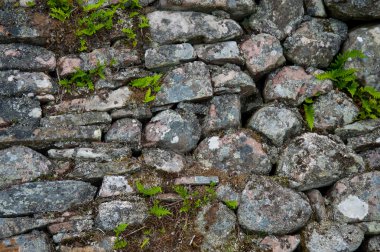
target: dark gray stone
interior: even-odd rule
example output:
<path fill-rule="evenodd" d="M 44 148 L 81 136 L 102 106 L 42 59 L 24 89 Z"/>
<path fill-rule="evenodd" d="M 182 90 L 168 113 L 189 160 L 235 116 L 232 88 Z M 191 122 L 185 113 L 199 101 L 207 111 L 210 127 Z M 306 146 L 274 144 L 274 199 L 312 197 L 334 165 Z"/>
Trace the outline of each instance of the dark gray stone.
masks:
<path fill-rule="evenodd" d="M 263 232 L 271 234 L 279 234 L 279 235 L 291 233 L 303 227 L 310 218 L 312 211 L 305 195 L 284 187 L 267 177 L 261 176 L 253 176 L 247 184 L 241 196 L 241 201 L 238 210 L 238 217 L 239 223 L 245 230 L 256 232 Z"/>
<path fill-rule="evenodd" d="M 240 52 L 237 43 L 234 41 L 228 41 L 226 42 L 221 42 L 213 44 L 206 44 L 196 45 L 194 48 L 199 59 L 207 63 L 214 64 L 222 65 L 228 63 L 243 65 L 244 61 L 240 54 Z"/>
<path fill-rule="evenodd" d="M 324 5 L 323 0 L 304 0 L 305 10 L 306 10 L 306 14 L 313 17 L 327 17 L 327 16 Z"/>
<path fill-rule="evenodd" d="M 352 148 L 356 151 L 363 151 L 374 148 L 379 147 L 380 147 L 380 128 L 378 128 L 366 134 L 361 135 L 356 137 L 348 138 L 347 141 L 347 145 Z"/>
<path fill-rule="evenodd" d="M 118 120 L 117 121 L 113 123 L 111 127 L 108 131 L 105 136 L 105 141 L 108 142 L 117 142 L 121 143 L 126 144 L 130 147 L 135 149 L 139 149 L 141 145 L 141 138 L 142 124 L 137 120 L 135 119 L 126 118 Z"/>
<path fill-rule="evenodd" d="M 64 181 L 51 181 L 27 183 L 20 185 L 13 186 L 7 189 L 0 191 L 0 216 L 14 216 L 48 212 L 62 212 L 72 207 L 90 202 L 94 199 L 97 188 L 88 183 L 78 181 L 66 180 Z"/>
<path fill-rule="evenodd" d="M 360 172 L 364 170 L 364 163 L 361 157 L 356 154 L 348 147 L 341 142 L 332 139 L 327 136 L 319 135 L 315 133 L 305 133 L 292 141 L 285 149 L 280 158 L 277 170 L 277 175 L 289 178 L 290 186 L 299 190 L 305 190 L 327 186 L 344 177 Z"/>
<path fill-rule="evenodd" d="M 85 113 L 77 114 L 66 114 L 54 116 L 48 116 L 41 119 L 40 124 L 41 126 L 46 127 L 57 127 L 65 125 L 85 126 L 88 125 L 100 125 L 109 124 L 113 121 L 111 117 L 108 113 L 104 112 L 83 112 Z"/>
<path fill-rule="evenodd" d="M 36 251 L 41 252 L 52 252 L 54 251 L 51 246 L 48 237 L 44 232 L 34 231 L 28 234 L 23 234 L 18 236 L 14 236 L 3 240 L 0 240 L 0 249 L 1 249 L 6 252 L 9 251 L 28 251 L 32 252 Z"/>
<path fill-rule="evenodd" d="M 342 140 L 346 140 L 349 138 L 355 137 L 369 133 L 379 128 L 380 128 L 380 119 L 368 119 L 366 120 L 358 121 L 351 124 L 349 124 L 335 130 L 335 134 L 339 136 Z"/>
<path fill-rule="evenodd" d="M 324 0 L 324 2 L 329 12 L 333 17 L 343 20 L 373 20 L 380 19 L 380 6 L 378 0 L 350 0 L 346 1 Z"/>

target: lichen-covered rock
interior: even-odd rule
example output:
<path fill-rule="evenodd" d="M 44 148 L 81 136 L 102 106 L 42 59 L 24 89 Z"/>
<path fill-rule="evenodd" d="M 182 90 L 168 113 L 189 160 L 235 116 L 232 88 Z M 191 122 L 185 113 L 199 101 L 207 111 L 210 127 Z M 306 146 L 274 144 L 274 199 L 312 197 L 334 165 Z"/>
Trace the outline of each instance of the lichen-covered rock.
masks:
<path fill-rule="evenodd" d="M 291 139 L 297 135 L 301 133 L 303 127 L 302 118 L 300 114 L 295 110 L 291 110 L 285 107 L 277 106 L 273 105 L 269 105 L 258 110 L 249 120 L 247 126 L 252 129 L 263 134 L 271 140 L 275 145 L 280 146 L 289 139 Z"/>
<path fill-rule="evenodd" d="M 228 208 L 228 207 L 221 203 L 215 203 L 204 206 L 199 212 L 197 216 L 196 223 L 196 229 L 204 238 L 201 247 L 201 251 L 217 251 L 221 249 L 225 248 L 226 244 L 234 240 L 234 234 L 236 222 L 236 217 L 233 211 Z"/>
<path fill-rule="evenodd" d="M 190 11 L 209 12 L 216 10 L 222 10 L 227 12 L 231 14 L 235 18 L 241 18 L 248 15 L 252 14 L 255 10 L 256 3 L 252 0 L 237 0 L 232 2 L 223 0 L 205 0 L 201 1 L 185 0 L 180 1 L 174 0 L 160 0 L 159 3 L 160 8 L 170 10 Z"/>
<path fill-rule="evenodd" d="M 194 49 L 191 44 L 187 43 L 182 44 L 168 45 L 164 45 L 153 48 L 147 49 L 145 52 L 145 64 L 146 68 L 151 69 L 156 69 L 166 67 L 174 66 L 184 62 L 190 61 L 196 59 L 196 54 Z"/>
<path fill-rule="evenodd" d="M 240 99 L 239 95 L 229 94 L 231 95 L 214 96 L 210 103 L 208 114 L 206 116 L 203 121 L 202 128 L 202 134 L 207 135 L 212 132 L 214 132 L 231 128 L 236 128 L 240 127 L 241 123 L 241 110 Z"/>
<path fill-rule="evenodd" d="M 311 66 L 319 68 L 325 68 L 329 66 L 334 57 L 339 51 L 341 43 L 345 40 L 347 33 L 347 25 L 340 21 L 333 19 L 318 19 L 314 18 L 310 21 L 307 21 L 301 24 L 299 28 L 290 36 L 287 38 L 283 44 L 284 48 L 284 53 L 287 59 L 288 60 L 297 65 L 306 66 L 306 67 Z"/>
<path fill-rule="evenodd" d="M 194 114 L 190 113 L 184 113 L 178 112 L 171 110 L 166 110 L 161 112 L 151 119 L 151 120 L 146 126 L 144 131 L 146 140 L 148 145 L 155 145 L 159 147 L 171 149 L 171 150 L 181 152 L 187 152 L 195 148 L 200 138 L 201 130 L 198 120 Z"/>
<path fill-rule="evenodd" d="M 366 164 L 367 167 L 372 170 L 380 170 L 380 148 L 377 148 L 369 150 L 359 153 L 359 154 L 363 159 Z"/>
<path fill-rule="evenodd" d="M 198 42 L 211 43 L 233 39 L 243 34 L 243 31 L 239 24 L 233 20 L 229 19 L 221 19 L 212 15 L 196 12 L 183 12 L 161 11 L 155 11 L 148 14 L 147 16 L 149 20 L 150 28 L 150 33 L 153 41 L 162 44 L 169 44 L 181 42 Z"/>
<path fill-rule="evenodd" d="M 265 86 L 263 94 L 266 101 L 268 102 L 276 100 L 294 106 L 300 105 L 306 98 L 311 97 L 317 94 L 323 94 L 328 92 L 333 89 L 333 83 L 329 80 L 325 80 L 321 81 L 316 79 L 314 75 L 322 71 L 315 71 L 308 68 L 306 72 L 301 66 L 287 66 L 275 71 L 269 75 L 265 82 Z"/>
<path fill-rule="evenodd" d="M 291 233 L 303 227 L 310 218 L 312 211 L 305 195 L 284 187 L 267 177 L 261 176 L 252 176 L 242 193 L 241 200 L 238 210 L 238 217 L 239 223 L 245 230 L 256 232 L 262 232 L 281 235 Z"/>
<path fill-rule="evenodd" d="M 380 236 L 379 235 L 369 238 L 366 244 L 366 251 L 369 252 L 375 252 L 380 251 Z"/>
<path fill-rule="evenodd" d="M 272 36 L 268 34 L 264 34 L 253 35 L 247 40 L 243 42 L 240 46 L 241 51 L 243 56 L 245 60 L 246 66 L 249 71 L 254 79 L 257 79 L 277 68 L 285 63 L 285 58 L 283 55 L 283 50 L 279 40 Z"/>
<path fill-rule="evenodd" d="M 327 186 L 344 177 L 360 172 L 364 170 L 364 163 L 361 157 L 357 155 L 349 148 L 342 143 L 334 140 L 327 136 L 319 135 L 315 133 L 306 133 L 294 139 L 285 149 L 279 161 L 277 172 L 278 176 L 283 176 L 289 178 L 290 186 L 299 190 L 305 190 Z"/>
<path fill-rule="evenodd" d="M 25 95 L 31 93 L 35 95 L 49 94 L 53 94 L 57 92 L 57 87 L 55 83 L 52 78 L 44 73 L 40 72 L 21 72 L 17 70 L 11 70 L 7 71 L 0 71 L 0 96 L 18 96 Z"/>
<path fill-rule="evenodd" d="M 378 128 L 366 134 L 365 134 L 347 139 L 347 145 L 352 148 L 356 151 L 363 151 L 374 148 L 379 147 L 380 147 L 380 128 Z"/>
<path fill-rule="evenodd" d="M 352 30 L 348 33 L 348 38 L 345 42 L 343 46 L 343 52 L 353 50 L 359 50 L 364 53 L 367 57 L 363 59 L 352 59 L 345 64 L 345 68 L 353 68 L 357 69 L 356 75 L 364 86 L 365 85 L 375 87 L 379 92 L 380 90 L 380 26 L 378 23 L 377 25 L 368 25 L 359 27 Z"/>
<path fill-rule="evenodd" d="M 236 64 L 240 65 L 244 64 L 243 58 L 241 57 L 239 49 L 237 43 L 234 41 L 228 41 L 226 42 L 221 42 L 213 44 L 206 44 L 196 45 L 194 48 L 199 59 L 207 63 L 214 64 L 222 65 L 228 63 Z"/>
<path fill-rule="evenodd" d="M 111 231 L 117 226 L 122 223 L 128 223 L 129 225 L 138 224 L 142 224 L 145 219 L 148 215 L 148 209 L 144 200 L 139 198 L 135 198 L 129 201 L 115 201 L 107 202 L 100 204 L 98 210 L 98 214 L 96 218 L 96 226 L 105 231 Z"/>
<path fill-rule="evenodd" d="M 339 136 L 342 140 L 346 140 L 349 138 L 355 137 L 369 133 L 379 128 L 380 128 L 380 119 L 366 119 L 368 120 L 363 120 L 352 123 L 336 129 L 335 134 Z"/>
<path fill-rule="evenodd" d="M 131 104 L 131 106 L 127 106 L 126 108 L 113 110 L 111 113 L 111 116 L 113 120 L 124 118 L 134 118 L 140 121 L 145 121 L 151 118 L 152 118 L 152 112 L 150 106 L 145 104 Z"/>
<path fill-rule="evenodd" d="M 265 174 L 269 174 L 272 167 L 270 160 L 262 143 L 254 133 L 248 130 L 241 130 L 235 133 L 229 134 L 222 137 L 216 136 L 209 137 L 203 140 L 198 146 L 194 153 L 196 159 L 203 169 L 215 168 L 230 173 Z"/>
<path fill-rule="evenodd" d="M 111 117 L 108 113 L 104 112 L 83 112 L 85 113 L 75 114 L 66 114 L 54 116 L 47 116 L 42 118 L 40 122 L 40 125 L 44 127 L 57 127 L 65 125 L 74 125 L 78 126 L 93 125 L 100 125 L 109 124 L 113 121 Z"/>
<path fill-rule="evenodd" d="M 89 231 L 93 229 L 94 223 L 92 216 L 75 216 L 69 220 L 59 223 L 53 224 L 49 226 L 48 227 L 49 233 L 53 235 L 53 242 L 58 243 L 66 241 L 71 240 L 74 238 L 83 237 L 86 231 Z"/>
<path fill-rule="evenodd" d="M 8 149 L 0 150 L 0 189 L 4 188 L 11 185 L 21 182 L 28 182 L 33 180 L 41 176 L 50 175 L 54 174 L 54 167 L 55 167 L 51 161 L 41 154 L 29 148 L 21 146 L 14 146 Z"/>
<path fill-rule="evenodd" d="M 302 19 L 304 13 L 303 4 L 303 0 L 284 0 L 280 2 L 275 0 L 269 0 L 265 1 L 260 1 L 258 7 L 258 11 L 251 16 L 248 23 L 249 27 L 256 33 L 265 33 L 270 34 L 280 40 L 282 40 L 297 28 Z"/>
<path fill-rule="evenodd" d="M 362 242 L 364 238 L 364 231 L 360 227 L 353 225 L 349 225 L 341 223 L 325 222 L 318 224 L 314 222 L 308 225 L 306 229 L 302 234 L 304 238 L 304 248 L 311 252 L 330 251 L 342 251 L 351 252 L 355 251 L 359 247 Z"/>
<path fill-rule="evenodd" d="M 354 177 L 341 179 L 337 182 L 330 193 L 329 198 L 331 201 L 333 216 L 334 220 L 349 223 L 373 221 L 380 221 L 380 171 L 375 171 L 373 172 L 364 173 Z"/>
<path fill-rule="evenodd" d="M 260 248 L 261 248 L 266 251 L 279 252 L 292 252 L 296 250 L 301 241 L 300 236 L 298 235 L 294 235 L 276 236 L 270 235 L 272 236 L 266 236 L 260 243 Z"/>
<path fill-rule="evenodd" d="M 125 176 L 105 176 L 102 183 L 100 190 L 98 194 L 98 197 L 109 197 L 121 195 L 127 195 L 133 193 L 134 193 L 134 189 L 132 188 L 131 183 Z"/>
<path fill-rule="evenodd" d="M 123 119 L 117 120 L 117 121 L 113 123 L 111 127 L 108 131 L 105 136 L 105 141 L 108 142 L 116 142 L 123 143 L 134 149 L 139 149 L 141 144 L 141 141 L 142 123 L 135 119 L 125 118 Z"/>
<path fill-rule="evenodd" d="M 343 1 L 327 0 L 323 0 L 329 12 L 333 17 L 344 20 L 374 20 L 380 18 L 380 8 L 378 0 L 353 0 Z"/>
<path fill-rule="evenodd" d="M 359 114 L 359 110 L 357 106 L 353 103 L 352 99 L 342 92 L 334 90 L 327 94 L 319 96 L 313 103 L 314 113 L 314 128 L 319 130 L 326 131 L 334 131 L 334 129 L 348 124 L 353 122 Z"/>
<path fill-rule="evenodd" d="M 90 202 L 94 199 L 97 188 L 88 183 L 70 180 L 66 180 L 64 181 L 51 181 L 26 183 L 21 185 L 16 185 L 4 190 L 0 191 L 0 217 L 11 216 L 28 215 L 36 213 L 49 212 L 63 212 L 71 207 Z"/>
<path fill-rule="evenodd" d="M 325 17 L 327 16 L 324 5 L 323 0 L 304 0 L 304 2 L 306 13 L 307 14 L 314 17 Z"/>
<path fill-rule="evenodd" d="M 153 167 L 158 170 L 160 170 L 171 173 L 177 173 L 182 171 L 186 166 L 186 161 L 184 157 L 172 151 L 164 150 L 162 149 L 151 148 L 147 149 L 143 149 L 143 155 L 144 163 L 149 166 Z"/>
<path fill-rule="evenodd" d="M 251 96 L 249 95 L 257 94 L 258 92 L 256 85 L 252 78 L 246 73 L 242 71 L 238 66 L 230 64 L 226 64 L 222 67 L 214 66 L 211 67 L 211 79 L 213 86 L 214 94 L 217 95 L 228 93 L 238 93 L 242 97 Z"/>
<path fill-rule="evenodd" d="M 211 97 L 213 93 L 210 75 L 207 65 L 205 63 L 198 61 L 193 62 L 185 64 L 168 72 L 165 77 L 162 81 L 161 90 L 157 93 L 155 101 L 152 103 L 156 106 L 160 106 L 185 101 L 199 100 Z"/>
<path fill-rule="evenodd" d="M 3 251 L 31 251 L 46 252 L 50 252 L 54 251 L 51 245 L 50 244 L 48 236 L 43 232 L 35 231 L 32 232 L 27 234 L 24 234 L 17 236 L 10 237 L 6 239 L 2 240 L 0 240 L 0 249 Z"/>
<path fill-rule="evenodd" d="M 55 70 L 56 64 L 56 59 L 54 53 L 42 47 L 32 45 L 24 44 L 0 44 L 0 70 L 9 70 L 13 69 L 25 71 L 33 71 L 37 72 L 42 71 L 51 71 Z"/>

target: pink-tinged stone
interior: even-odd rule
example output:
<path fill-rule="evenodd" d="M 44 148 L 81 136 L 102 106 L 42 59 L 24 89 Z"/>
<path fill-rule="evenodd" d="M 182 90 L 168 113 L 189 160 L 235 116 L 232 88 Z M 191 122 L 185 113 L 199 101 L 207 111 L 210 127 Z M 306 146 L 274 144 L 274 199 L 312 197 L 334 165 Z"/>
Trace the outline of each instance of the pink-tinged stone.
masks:
<path fill-rule="evenodd" d="M 81 67 L 83 61 L 79 58 L 75 56 L 63 56 L 65 57 L 61 57 L 58 61 L 58 69 L 61 76 L 63 76 L 67 75 L 76 71 L 76 69 Z"/>
<path fill-rule="evenodd" d="M 266 34 L 260 34 L 256 35 L 252 35 L 251 38 L 243 42 L 240 46 L 243 56 L 245 59 L 247 67 L 253 78 L 258 79 L 271 71 L 284 64 L 286 60 L 283 55 L 283 50 L 280 41 L 273 36 Z"/>
<path fill-rule="evenodd" d="M 287 236 L 282 236 L 278 237 L 274 236 L 266 236 L 260 243 L 260 247 L 267 249 L 270 251 L 275 252 L 291 252 L 295 250 L 298 246 L 300 242 L 300 236 L 298 235 L 290 236 L 292 235 L 285 235 Z"/>

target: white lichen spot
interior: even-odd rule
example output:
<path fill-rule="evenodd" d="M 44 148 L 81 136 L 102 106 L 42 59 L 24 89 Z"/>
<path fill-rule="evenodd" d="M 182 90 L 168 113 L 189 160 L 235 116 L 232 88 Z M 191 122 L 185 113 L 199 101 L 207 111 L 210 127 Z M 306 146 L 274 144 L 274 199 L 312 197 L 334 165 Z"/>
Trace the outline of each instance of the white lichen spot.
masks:
<path fill-rule="evenodd" d="M 357 37 L 357 41 L 361 42 L 359 43 L 363 42 L 363 38 L 361 37 Z"/>
<path fill-rule="evenodd" d="M 360 199 L 356 196 L 350 194 L 347 198 L 338 205 L 338 210 L 345 216 L 349 218 L 363 220 L 368 213 L 368 204 Z"/>
<path fill-rule="evenodd" d="M 172 144 L 177 143 L 179 142 L 179 138 L 180 137 L 176 136 L 172 138 L 171 141 Z"/>
<path fill-rule="evenodd" d="M 375 140 L 376 143 L 380 143 L 380 137 Z"/>
<path fill-rule="evenodd" d="M 34 108 L 29 112 L 28 116 L 30 116 L 34 118 L 40 118 L 42 114 L 41 108 Z"/>
<path fill-rule="evenodd" d="M 52 87 L 52 85 L 51 81 L 47 78 L 43 78 L 43 79 L 35 81 L 37 87 L 43 89 L 47 89 Z"/>
<path fill-rule="evenodd" d="M 15 76 L 13 75 L 11 75 L 6 79 L 10 82 L 12 82 L 14 80 Z"/>
<path fill-rule="evenodd" d="M 98 129 L 94 131 L 93 135 L 95 139 L 101 139 L 102 131 L 99 129 Z"/>
<path fill-rule="evenodd" d="M 210 150 L 214 150 L 219 148 L 219 137 L 215 136 L 213 137 L 211 137 L 208 141 L 208 147 Z"/>

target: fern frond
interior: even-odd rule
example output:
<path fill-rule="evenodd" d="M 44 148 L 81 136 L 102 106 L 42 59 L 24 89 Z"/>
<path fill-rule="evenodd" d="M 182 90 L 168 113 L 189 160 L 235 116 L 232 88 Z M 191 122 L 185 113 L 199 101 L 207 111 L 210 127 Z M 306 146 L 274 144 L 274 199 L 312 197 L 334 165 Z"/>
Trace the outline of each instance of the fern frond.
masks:
<path fill-rule="evenodd" d="M 334 62 L 330 64 L 330 69 L 343 69 L 344 65 L 350 57 L 351 59 L 360 58 L 364 58 L 367 56 L 359 50 L 349 50 L 351 51 L 347 51 L 342 54 L 338 54 Z"/>
<path fill-rule="evenodd" d="M 136 187 L 139 193 L 145 196 L 146 196 L 150 197 L 162 192 L 162 188 L 158 186 L 154 186 L 149 188 L 146 187 L 138 181 L 136 183 Z"/>
<path fill-rule="evenodd" d="M 313 131 L 314 125 L 314 109 L 312 104 L 304 104 L 304 108 L 305 116 L 306 121 L 311 131 L 312 129 Z"/>
<path fill-rule="evenodd" d="M 161 218 L 165 216 L 172 215 L 172 212 L 166 208 L 159 205 L 159 202 L 156 200 L 155 199 L 153 206 L 149 209 L 149 213 L 152 215 L 157 216 L 155 217 Z"/>
<path fill-rule="evenodd" d="M 370 86 L 366 86 L 362 88 L 362 91 L 367 93 L 369 94 L 376 99 L 380 99 L 380 92 L 378 91 L 374 88 Z"/>

